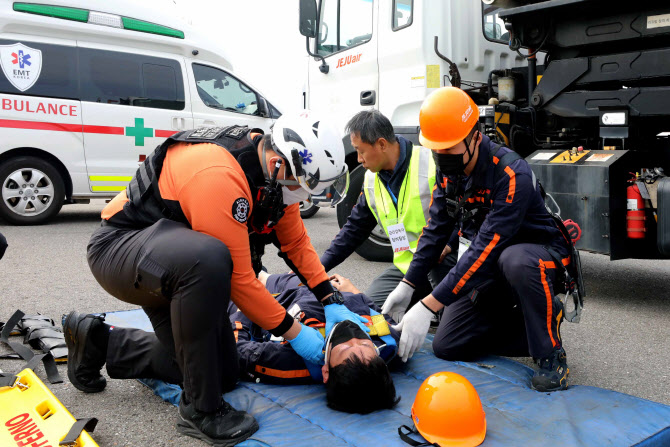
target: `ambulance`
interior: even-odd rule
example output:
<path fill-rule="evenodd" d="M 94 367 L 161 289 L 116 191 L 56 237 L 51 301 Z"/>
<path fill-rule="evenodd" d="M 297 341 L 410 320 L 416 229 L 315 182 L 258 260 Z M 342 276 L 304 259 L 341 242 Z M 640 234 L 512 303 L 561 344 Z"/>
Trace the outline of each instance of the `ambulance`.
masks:
<path fill-rule="evenodd" d="M 0 221 L 19 225 L 44 223 L 55 216 L 64 204 L 85 203 L 96 198 L 111 198 L 124 189 L 145 157 L 166 138 L 179 131 L 200 126 L 246 125 L 268 130 L 280 113 L 262 94 L 234 73 L 225 50 L 180 19 L 169 3 L 157 10 L 156 3 L 126 1 L 102 2 L 72 0 L 4 1 L 0 3 L 0 180 Z"/>

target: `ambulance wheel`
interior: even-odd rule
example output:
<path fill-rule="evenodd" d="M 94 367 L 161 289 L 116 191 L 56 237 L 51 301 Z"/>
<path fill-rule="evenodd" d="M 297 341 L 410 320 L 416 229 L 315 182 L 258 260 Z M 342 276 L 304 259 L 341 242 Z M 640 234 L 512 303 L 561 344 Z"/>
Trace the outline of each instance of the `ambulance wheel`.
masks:
<path fill-rule="evenodd" d="M 65 188 L 63 180 L 58 170 L 45 160 L 30 156 L 21 156 L 4 161 L 0 167 L 0 217 L 11 224 L 20 225 L 27 225 L 42 224 L 53 218 L 60 210 L 63 204 L 65 196 Z"/>
<path fill-rule="evenodd" d="M 300 210 L 300 214 L 303 219 L 305 219 L 309 218 L 313 216 L 318 212 L 319 209 L 320 208 L 310 201 L 302 201 L 299 206 Z"/>
<path fill-rule="evenodd" d="M 382 228 L 378 224 L 372 232 L 369 238 L 356 249 L 357 254 L 370 261 L 383 262 L 392 262 L 393 258 L 393 254 L 390 241 Z M 338 223 L 341 229 L 345 225 L 348 218 L 361 193 L 365 173 L 365 169 L 362 165 L 358 165 L 350 174 L 350 185 L 346 197 L 337 207 L 337 213 Z"/>

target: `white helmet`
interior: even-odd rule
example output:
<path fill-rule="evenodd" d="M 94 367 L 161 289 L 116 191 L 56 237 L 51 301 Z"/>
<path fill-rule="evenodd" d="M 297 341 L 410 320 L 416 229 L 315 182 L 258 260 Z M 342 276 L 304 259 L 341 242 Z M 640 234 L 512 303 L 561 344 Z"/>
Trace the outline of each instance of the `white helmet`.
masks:
<path fill-rule="evenodd" d="M 284 185 L 299 185 L 311 194 L 322 194 L 326 188 L 334 189 L 334 196 L 341 200 L 346 195 L 349 179 L 348 169 L 345 160 L 345 153 L 341 134 L 333 125 L 313 112 L 305 110 L 298 114 L 281 115 L 277 120 L 272 129 L 271 140 L 273 149 L 287 161 L 297 182 L 282 180 L 277 181 Z"/>

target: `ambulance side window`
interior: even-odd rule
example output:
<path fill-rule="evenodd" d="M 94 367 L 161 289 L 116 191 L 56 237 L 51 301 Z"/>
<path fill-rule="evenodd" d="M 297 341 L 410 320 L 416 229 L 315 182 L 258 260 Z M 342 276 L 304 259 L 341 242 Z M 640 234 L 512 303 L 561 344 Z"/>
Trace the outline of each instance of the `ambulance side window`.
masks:
<path fill-rule="evenodd" d="M 80 48 L 81 100 L 101 103 L 176 110 L 184 110 L 184 87 L 181 67 L 177 61 L 161 58 L 118 52 Z"/>
<path fill-rule="evenodd" d="M 151 63 L 144 63 L 142 67 L 144 94 L 149 101 L 147 107 L 151 107 L 176 110 L 184 110 L 183 84 L 181 82 L 181 76 L 177 77 L 177 73 L 181 74 L 181 67 L 177 66 L 160 65 Z M 179 86 L 182 87 L 181 99 L 179 96 Z"/>
<path fill-rule="evenodd" d="M 192 66 L 198 93 L 204 104 L 211 108 L 252 115 L 256 115 L 258 111 L 258 97 L 255 92 L 236 78 L 224 71 L 213 67 L 194 63 Z"/>
<path fill-rule="evenodd" d="M 318 54 L 325 56 L 368 42 L 372 38 L 373 22 L 373 0 L 321 0 L 320 7 L 319 33 L 316 44 Z"/>
<path fill-rule="evenodd" d="M 0 74 L 0 93 L 70 99 L 79 99 L 77 72 L 77 49 L 72 47 L 31 42 L 0 39 L 0 45 L 5 46 L 23 44 L 24 48 L 17 46 L 1 54 L 3 67 L 9 70 L 14 82 L 9 81 L 6 73 Z M 23 91 L 19 90 L 16 85 L 22 86 L 21 82 L 29 83 L 37 77 L 32 85 Z"/>

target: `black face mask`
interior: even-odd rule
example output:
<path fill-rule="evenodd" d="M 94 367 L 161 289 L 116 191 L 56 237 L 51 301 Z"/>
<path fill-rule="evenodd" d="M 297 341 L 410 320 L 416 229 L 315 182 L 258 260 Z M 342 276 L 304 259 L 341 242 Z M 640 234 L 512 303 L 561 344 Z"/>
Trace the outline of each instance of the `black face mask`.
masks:
<path fill-rule="evenodd" d="M 355 338 L 358 339 L 368 339 L 370 338 L 367 333 L 362 330 L 357 324 L 349 320 L 345 320 L 338 324 L 332 331 L 330 341 L 331 349 L 335 346 Z"/>
<path fill-rule="evenodd" d="M 433 151 L 433 157 L 438 168 L 445 175 L 458 175 L 463 174 L 465 170 L 473 158 L 474 152 L 470 150 L 470 146 L 475 137 L 478 137 L 479 130 L 474 133 L 469 142 L 466 142 L 466 151 L 469 156 L 468 163 L 463 163 L 463 157 L 464 153 L 458 154 L 440 154 Z"/>
<path fill-rule="evenodd" d="M 463 154 L 440 154 L 433 151 L 433 157 L 437 166 L 441 172 L 445 175 L 458 175 L 464 172 L 465 166 L 463 162 Z"/>

